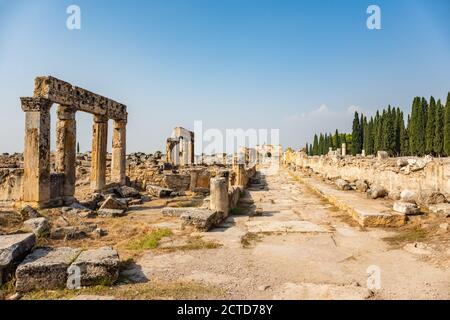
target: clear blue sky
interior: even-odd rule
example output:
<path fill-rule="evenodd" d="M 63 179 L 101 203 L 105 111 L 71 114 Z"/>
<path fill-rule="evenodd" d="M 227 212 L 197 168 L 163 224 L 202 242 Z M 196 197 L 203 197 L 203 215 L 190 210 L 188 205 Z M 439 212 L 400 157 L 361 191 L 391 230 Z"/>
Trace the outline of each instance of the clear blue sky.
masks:
<path fill-rule="evenodd" d="M 23 151 L 24 115 L 20 108 L 19 96 L 31 96 L 34 76 L 52 75 L 125 103 L 129 109 L 128 151 L 154 152 L 162 147 L 173 126 L 192 128 L 195 120 L 203 120 L 205 128 L 279 128 L 283 146 L 301 147 L 317 131 L 350 130 L 353 109 L 362 110 L 369 114 L 390 104 L 408 111 L 415 95 L 445 98 L 450 88 L 450 0 L 344 1 L 206 0 L 117 1 L 109 0 L 83 1 L 33 0 L 0 0 L 0 152 Z M 91 149 L 91 116 L 78 114 L 78 136 L 82 150 Z M 71 3 L 81 7 L 82 30 L 70 31 L 66 28 L 66 9 Z M 367 8 L 372 3 L 381 7 L 382 30 L 366 29 Z"/>

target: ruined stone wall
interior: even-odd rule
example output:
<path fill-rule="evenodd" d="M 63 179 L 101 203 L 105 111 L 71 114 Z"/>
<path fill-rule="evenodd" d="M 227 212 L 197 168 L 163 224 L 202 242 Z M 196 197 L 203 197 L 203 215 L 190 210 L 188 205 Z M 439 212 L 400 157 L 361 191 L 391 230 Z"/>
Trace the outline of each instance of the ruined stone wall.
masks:
<path fill-rule="evenodd" d="M 283 158 L 285 165 L 298 169 L 309 169 L 329 179 L 341 178 L 351 182 L 361 179 L 365 180 L 371 184 L 376 184 L 382 186 L 391 193 L 394 194 L 406 189 L 413 191 L 419 194 L 425 194 L 433 192 L 438 192 L 442 193 L 448 197 L 450 196 L 450 158 L 432 158 L 428 156 L 423 158 L 412 157 L 396 158 L 378 159 L 374 157 L 332 156 L 320 156 L 309 157 L 302 153 L 292 153 L 290 154 L 285 154 Z"/>

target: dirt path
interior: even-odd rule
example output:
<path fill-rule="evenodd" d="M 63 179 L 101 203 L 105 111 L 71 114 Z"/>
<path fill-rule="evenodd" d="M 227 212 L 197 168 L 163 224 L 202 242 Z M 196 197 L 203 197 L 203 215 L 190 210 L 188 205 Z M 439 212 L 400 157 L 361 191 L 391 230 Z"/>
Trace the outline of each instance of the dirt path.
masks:
<path fill-rule="evenodd" d="M 221 227 L 207 233 L 198 234 L 205 240 L 213 240 L 222 243 L 221 248 L 211 249 L 178 251 L 167 253 L 146 252 L 136 262 L 139 270 L 130 271 L 128 276 L 132 277 L 138 273 L 150 279 L 174 281 L 194 280 L 208 286 L 221 288 L 224 298 L 241 299 L 444 299 L 450 299 L 450 271 L 428 259 L 427 250 L 406 250 L 401 247 L 394 249 L 382 238 L 395 235 L 394 231 L 378 229 L 362 230 L 349 220 L 346 213 L 336 209 L 290 175 L 288 171 L 281 169 L 277 175 L 264 177 L 266 187 L 261 190 L 251 188 L 249 195 L 263 212 L 262 216 L 251 216 L 244 215 L 230 217 Z M 367 290 L 368 267 L 380 271 L 381 290 Z"/>

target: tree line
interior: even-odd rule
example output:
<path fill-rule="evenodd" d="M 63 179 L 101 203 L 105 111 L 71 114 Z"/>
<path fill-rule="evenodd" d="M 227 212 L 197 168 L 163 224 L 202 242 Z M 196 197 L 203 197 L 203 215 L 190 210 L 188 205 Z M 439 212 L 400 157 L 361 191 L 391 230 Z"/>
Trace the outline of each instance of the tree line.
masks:
<path fill-rule="evenodd" d="M 440 101 L 432 97 L 428 100 L 422 97 L 415 97 L 412 104 L 412 108 L 406 119 L 406 125 L 403 111 L 398 108 L 389 106 L 368 119 L 364 114 L 355 112 L 353 121 L 351 134 L 340 133 L 336 129 L 334 134 L 328 133 L 315 134 L 312 144 L 306 143 L 305 150 L 310 156 L 327 154 L 330 148 L 334 149 L 341 148 L 342 143 L 346 143 L 347 149 L 352 155 L 361 154 L 363 149 L 367 155 L 373 155 L 382 150 L 388 152 L 390 156 L 422 156 L 428 154 L 435 156 L 450 156 L 450 93 L 449 91 L 445 105 Z"/>

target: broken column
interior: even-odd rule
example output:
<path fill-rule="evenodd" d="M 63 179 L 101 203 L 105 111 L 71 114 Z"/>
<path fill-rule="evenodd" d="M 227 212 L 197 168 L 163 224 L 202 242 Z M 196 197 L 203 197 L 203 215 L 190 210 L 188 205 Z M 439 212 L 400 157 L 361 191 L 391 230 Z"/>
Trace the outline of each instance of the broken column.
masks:
<path fill-rule="evenodd" d="M 125 185 L 126 181 L 126 128 L 127 120 L 114 120 L 113 123 L 112 148 L 111 176 L 111 180 L 120 184 L 121 185 Z"/>
<path fill-rule="evenodd" d="M 25 135 L 24 158 L 23 195 L 23 203 L 38 207 L 43 207 L 47 205 L 50 200 L 50 108 L 52 104 L 49 100 L 42 98 L 21 98 L 22 109 L 25 113 Z"/>
<path fill-rule="evenodd" d="M 56 131 L 57 135 L 56 142 L 56 158 L 55 162 L 56 172 L 64 174 L 63 194 L 65 203 L 69 203 L 73 201 L 75 192 L 76 172 L 75 168 L 76 164 L 76 128 L 75 109 L 69 106 L 65 106 L 59 105 L 57 111 L 57 119 Z"/>
<path fill-rule="evenodd" d="M 211 178 L 210 183 L 210 210 L 217 212 L 221 212 L 225 217 L 229 215 L 229 211 L 228 186 L 227 179 L 222 177 L 216 178 Z"/>
<path fill-rule="evenodd" d="M 346 147 L 346 143 L 342 143 L 342 149 L 341 147 L 342 156 L 346 156 L 346 150 L 347 152 Z"/>
<path fill-rule="evenodd" d="M 96 191 L 102 190 L 105 186 L 106 180 L 106 166 L 107 146 L 108 124 L 108 119 L 106 116 L 94 115 L 92 150 L 91 179 L 91 190 Z"/>

